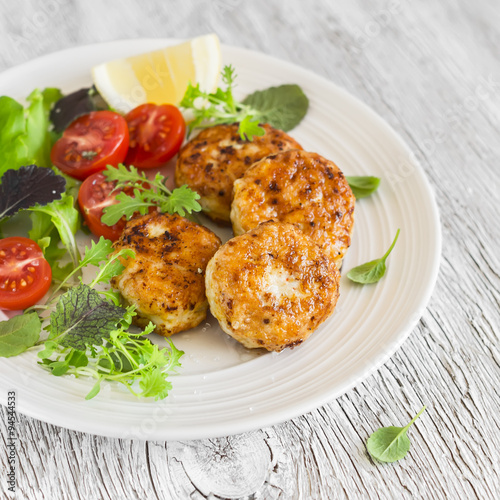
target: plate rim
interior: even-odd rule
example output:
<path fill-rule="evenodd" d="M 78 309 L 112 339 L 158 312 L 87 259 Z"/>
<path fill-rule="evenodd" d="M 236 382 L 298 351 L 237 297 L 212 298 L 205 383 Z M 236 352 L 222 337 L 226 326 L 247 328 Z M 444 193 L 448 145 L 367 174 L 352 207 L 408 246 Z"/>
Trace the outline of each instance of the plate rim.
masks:
<path fill-rule="evenodd" d="M 230 435 L 255 430 L 298 417 L 330 402 L 341 396 L 374 373 L 393 356 L 406 340 L 420 320 L 431 298 L 439 273 L 442 244 L 442 225 L 433 187 L 420 163 L 416 161 L 415 165 L 420 173 L 420 177 L 431 200 L 431 210 L 436 230 L 433 235 L 435 248 L 433 266 L 429 273 L 431 277 L 421 297 L 419 310 L 410 318 L 406 320 L 398 335 L 391 336 L 390 348 L 381 353 L 364 372 L 336 391 L 321 394 L 308 401 L 307 409 L 302 405 L 294 404 L 291 412 L 288 406 L 280 411 L 274 411 L 270 414 L 265 413 L 252 421 L 252 425 L 246 425 L 242 428 L 236 420 L 231 426 L 225 424 L 223 434 L 216 425 L 206 427 L 202 433 L 199 428 L 185 429 L 177 436 L 167 436 L 147 435 L 144 439 L 163 440 L 186 439 L 197 439 Z M 397 142 L 400 148 L 412 155 L 412 151 L 400 135 L 374 110 L 358 98 L 337 84 L 307 68 L 303 68 L 289 61 L 250 49 L 225 44 L 221 44 L 222 49 L 237 51 L 266 59 L 270 62 L 275 62 L 301 72 L 334 88 L 344 99 L 357 106 L 384 130 L 384 135 L 389 135 Z M 42 64 L 51 59 L 57 60 L 77 51 L 94 51 L 103 46 L 117 46 L 134 43 L 147 44 L 174 44 L 184 40 L 176 38 L 139 38 L 135 39 L 124 39 L 81 45 L 51 52 L 6 69 L 0 73 L 0 82 L 5 78 L 10 78 L 35 64 Z M 128 437 L 121 428 L 114 428 L 91 421 L 86 421 L 78 425 L 70 425 L 74 422 L 65 417 L 51 418 L 46 410 L 38 413 L 29 406 L 22 404 L 22 397 L 17 410 L 33 418 L 72 430 L 108 437 Z M 0 395 L 0 403 L 6 404 L 6 393 Z"/>

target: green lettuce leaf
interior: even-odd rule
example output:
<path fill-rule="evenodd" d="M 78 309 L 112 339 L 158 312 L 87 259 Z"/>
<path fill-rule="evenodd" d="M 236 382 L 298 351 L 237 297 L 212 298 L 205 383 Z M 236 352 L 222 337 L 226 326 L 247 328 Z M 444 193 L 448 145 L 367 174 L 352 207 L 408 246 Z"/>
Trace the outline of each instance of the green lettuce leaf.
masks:
<path fill-rule="evenodd" d="M 22 166 L 33 164 L 45 167 L 51 167 L 50 153 L 52 145 L 52 136 L 50 130 L 49 113 L 52 106 L 62 95 L 58 89 L 49 88 L 42 91 L 35 89 L 27 98 L 28 104 L 26 108 L 13 99 L 7 96 L 0 96 L 0 176 L 9 169 L 18 169 Z"/>

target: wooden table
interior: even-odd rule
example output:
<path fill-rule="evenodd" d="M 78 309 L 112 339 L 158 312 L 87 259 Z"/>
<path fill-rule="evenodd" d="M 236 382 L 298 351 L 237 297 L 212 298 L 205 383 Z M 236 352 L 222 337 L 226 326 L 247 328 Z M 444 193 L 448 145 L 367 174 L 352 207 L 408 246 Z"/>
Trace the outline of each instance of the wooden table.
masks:
<path fill-rule="evenodd" d="M 17 499 L 270 498 L 498 498 L 500 489 L 499 292 L 499 253 L 500 65 L 500 9 L 494 0 L 423 2 L 381 1 L 310 1 L 234 0 L 149 2 L 76 0 L 16 1 L 0 0 L 0 70 L 60 49 L 100 41 L 139 37 L 189 37 L 215 31 L 224 43 L 250 48 L 287 60 L 329 78 L 368 104 L 399 132 L 419 158 L 433 186 L 441 215 L 444 244 L 438 283 L 426 312 L 402 348 L 376 373 L 335 401 L 299 418 L 247 434 L 193 442 L 143 442 L 103 438 L 59 428 L 19 415 Z M 424 403 L 429 407 L 411 431 L 412 449 L 403 461 L 385 465 L 372 461 L 365 448 L 366 438 L 381 425 L 404 425 Z M 6 408 L 0 410 L 0 470 L 6 470 Z M 2 498 L 8 496 L 5 474 L 0 479 Z"/>

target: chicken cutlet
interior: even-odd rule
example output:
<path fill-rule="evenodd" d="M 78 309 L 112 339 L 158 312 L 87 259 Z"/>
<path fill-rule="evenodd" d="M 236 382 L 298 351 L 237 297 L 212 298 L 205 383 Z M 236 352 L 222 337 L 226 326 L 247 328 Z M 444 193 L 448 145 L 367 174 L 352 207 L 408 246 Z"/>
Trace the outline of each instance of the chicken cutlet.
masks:
<path fill-rule="evenodd" d="M 130 220 L 127 224 L 121 236 L 114 244 L 114 249 L 131 248 L 135 253 L 135 258 L 122 259 L 125 269 L 111 280 L 112 287 L 119 290 L 125 303 L 136 307 L 135 323 L 144 328 L 151 320 L 156 326 L 155 332 L 163 336 L 167 336 L 196 326 L 206 318 L 208 304 L 205 293 L 205 271 L 207 264 L 221 244 L 220 239 L 210 230 L 180 216 L 156 212 Z"/>
<path fill-rule="evenodd" d="M 234 183 L 234 197 L 231 210 L 231 219 L 235 235 L 243 234 L 266 220 L 273 219 L 295 224 L 318 244 L 329 258 L 333 259 L 339 268 L 351 241 L 354 219 L 355 198 L 341 170 L 332 162 L 315 153 L 295 150 L 271 155 L 256 163 L 246 171 L 244 175 Z"/>
<path fill-rule="evenodd" d="M 209 217 L 218 222 L 229 222 L 233 187 L 233 182 L 242 176 L 252 164 L 268 155 L 291 149 L 303 149 L 296 141 L 283 131 L 274 128 L 267 124 L 260 125 L 267 131 L 263 136 L 254 137 L 252 141 L 242 140 L 238 133 L 239 124 L 220 125 L 205 129 L 180 149 L 175 172 L 175 182 L 177 186 L 186 185 L 199 194 L 201 198 L 199 202 L 203 210 Z"/>
<path fill-rule="evenodd" d="M 294 225 L 276 221 L 267 221 L 249 232 L 231 239 L 219 249 L 209 263 L 206 270 L 206 291 L 211 311 L 224 331 L 248 348 L 263 348 L 269 351 L 278 351 L 301 344 L 334 310 L 339 294 L 339 273 L 334 262 L 327 257 L 313 240 Z"/>

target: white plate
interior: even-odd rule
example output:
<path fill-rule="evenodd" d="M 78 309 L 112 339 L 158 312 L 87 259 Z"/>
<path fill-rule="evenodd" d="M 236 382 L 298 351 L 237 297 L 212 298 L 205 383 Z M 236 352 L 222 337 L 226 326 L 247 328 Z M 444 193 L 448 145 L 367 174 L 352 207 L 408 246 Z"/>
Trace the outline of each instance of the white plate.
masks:
<path fill-rule="evenodd" d="M 382 255 L 391 243 L 398 227 L 402 229 L 399 240 L 388 261 L 388 273 L 378 284 L 366 286 L 353 285 L 344 275 L 341 281 L 341 297 L 334 314 L 301 346 L 276 355 L 246 350 L 222 332 L 212 317 L 199 328 L 174 336 L 175 344 L 186 352 L 179 375 L 172 378 L 174 388 L 168 398 L 161 402 L 136 399 L 118 385 L 107 385 L 95 399 L 85 402 L 84 397 L 94 383 L 89 380 L 52 376 L 37 366 L 35 352 L 0 361 L 0 402 L 6 404 L 8 390 L 17 390 L 18 411 L 41 420 L 72 429 L 106 436 L 164 440 L 214 437 L 243 432 L 278 423 L 307 412 L 340 396 L 380 367 L 401 345 L 418 321 L 430 297 L 438 272 L 441 244 L 439 217 L 430 186 L 407 146 L 385 122 L 361 102 L 327 80 L 301 68 L 262 54 L 238 48 L 223 47 L 223 62 L 235 65 L 238 75 L 237 97 L 242 97 L 251 91 L 285 83 L 300 84 L 311 101 L 305 120 L 291 133 L 306 150 L 317 152 L 337 163 L 346 175 L 375 175 L 383 178 L 377 194 L 358 202 L 355 213 L 356 222 L 352 245 L 345 259 L 344 270 Z M 0 75 L 0 93 L 22 99 L 35 87 L 56 86 L 68 92 L 91 84 L 90 67 L 101 62 L 158 48 L 175 41 L 143 39 L 114 42 L 71 49 L 49 55 L 9 70 Z"/>

